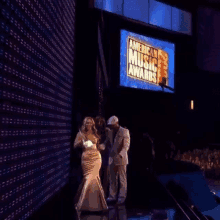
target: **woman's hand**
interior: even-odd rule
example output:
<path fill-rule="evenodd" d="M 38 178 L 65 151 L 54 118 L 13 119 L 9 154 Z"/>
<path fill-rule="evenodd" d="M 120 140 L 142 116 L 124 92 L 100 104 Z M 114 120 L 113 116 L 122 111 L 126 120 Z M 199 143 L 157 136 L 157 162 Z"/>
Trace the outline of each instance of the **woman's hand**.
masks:
<path fill-rule="evenodd" d="M 95 145 L 96 144 L 94 144 L 89 140 L 84 142 L 83 140 L 83 144 L 85 148 L 86 147 L 87 149 L 87 147 L 91 147 Z"/>

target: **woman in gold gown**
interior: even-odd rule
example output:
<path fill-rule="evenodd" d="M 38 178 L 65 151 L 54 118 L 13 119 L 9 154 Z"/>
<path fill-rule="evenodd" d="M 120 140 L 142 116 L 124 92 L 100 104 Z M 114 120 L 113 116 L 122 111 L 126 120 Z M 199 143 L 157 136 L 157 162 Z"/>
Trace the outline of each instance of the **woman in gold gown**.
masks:
<path fill-rule="evenodd" d="M 75 207 L 77 211 L 104 211 L 108 209 L 100 179 L 99 174 L 101 166 L 102 161 L 100 151 L 101 149 L 104 150 L 104 146 L 99 144 L 100 137 L 98 136 L 93 118 L 89 117 L 86 117 L 83 122 L 82 128 L 81 128 L 76 137 L 74 144 L 74 148 L 78 147 L 82 147 L 83 149 L 82 159 L 81 162 L 83 174 L 83 178 L 82 182 L 79 187 L 75 199 L 75 203 L 76 201 Z"/>

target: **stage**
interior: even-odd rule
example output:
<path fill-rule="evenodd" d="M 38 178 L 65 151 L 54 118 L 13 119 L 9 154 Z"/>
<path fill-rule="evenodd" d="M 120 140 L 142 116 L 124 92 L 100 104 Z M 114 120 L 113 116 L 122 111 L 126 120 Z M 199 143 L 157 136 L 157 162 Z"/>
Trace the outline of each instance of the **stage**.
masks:
<path fill-rule="evenodd" d="M 164 174 L 157 175 L 151 174 L 147 171 L 141 175 L 133 169 L 128 166 L 128 193 L 125 205 L 120 206 L 116 205 L 109 205 L 109 210 L 106 214 L 85 213 L 81 213 L 80 219 L 102 220 L 134 220 L 138 219 L 153 220 L 162 220 L 169 219 L 167 220 L 202 219 L 218 219 L 205 217 L 203 213 L 215 216 L 218 212 L 218 202 L 214 209 L 203 212 L 191 207 L 187 201 L 185 196 L 179 197 L 181 195 L 175 195 L 175 190 L 166 191 L 169 187 L 164 187 L 161 178 Z M 74 209 L 73 200 L 74 195 L 77 189 L 76 179 L 72 179 L 69 184 L 65 186 L 60 194 L 49 203 L 34 216 L 31 220 L 43 219 L 52 220 L 75 220 L 79 219 L 79 217 Z M 203 179 L 207 184 L 205 187 L 209 188 L 209 196 L 215 195 L 211 191 L 220 196 L 220 180 Z M 184 175 L 190 175 L 190 172 L 185 174 Z M 196 170 L 191 172 L 197 172 Z M 183 173 L 179 174 L 183 175 Z"/>

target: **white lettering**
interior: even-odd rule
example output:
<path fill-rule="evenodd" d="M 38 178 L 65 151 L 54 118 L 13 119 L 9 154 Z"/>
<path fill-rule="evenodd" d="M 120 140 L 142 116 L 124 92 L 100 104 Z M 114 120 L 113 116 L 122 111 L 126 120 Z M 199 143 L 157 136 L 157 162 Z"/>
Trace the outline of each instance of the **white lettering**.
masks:
<path fill-rule="evenodd" d="M 152 71 L 157 72 L 157 60 L 158 59 L 154 58 L 152 60 L 153 67 L 152 65 L 153 69 L 154 70 Z"/>
<path fill-rule="evenodd" d="M 134 50 L 138 50 L 139 46 L 139 43 L 134 41 L 133 40 L 133 45 L 132 49 Z"/>
<path fill-rule="evenodd" d="M 153 72 L 149 71 L 149 81 L 152 81 L 152 73 Z"/>
<path fill-rule="evenodd" d="M 133 51 L 130 47 L 129 52 L 129 63 L 137 65 L 137 51 Z"/>
<path fill-rule="evenodd" d="M 146 55 L 145 54 L 143 59 L 144 61 L 144 68 L 147 69 L 148 69 L 148 64 L 149 66 L 148 61 L 148 56 Z"/>
<path fill-rule="evenodd" d="M 131 64 L 129 64 L 129 69 L 128 74 L 132 76 L 134 75 L 133 70 L 133 65 Z"/>
<path fill-rule="evenodd" d="M 138 52 L 138 65 L 139 67 L 143 67 L 143 54 Z"/>
<path fill-rule="evenodd" d="M 149 70 L 152 71 L 153 70 L 153 66 L 151 61 L 149 64 Z"/>
<path fill-rule="evenodd" d="M 149 80 L 149 72 L 146 68 L 144 71 L 144 76 L 145 74 L 144 78 L 145 76 L 145 80 Z"/>
<path fill-rule="evenodd" d="M 143 68 L 140 68 L 140 78 L 143 79 L 144 79 L 144 77 Z"/>
<path fill-rule="evenodd" d="M 140 68 L 136 66 L 133 67 L 134 72 L 134 76 L 139 78 L 140 74 Z"/>

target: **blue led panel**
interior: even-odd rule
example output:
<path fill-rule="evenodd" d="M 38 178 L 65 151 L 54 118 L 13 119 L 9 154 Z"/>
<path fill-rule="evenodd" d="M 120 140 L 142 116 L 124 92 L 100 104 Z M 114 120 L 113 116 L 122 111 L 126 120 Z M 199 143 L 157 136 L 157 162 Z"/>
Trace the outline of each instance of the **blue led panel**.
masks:
<path fill-rule="evenodd" d="M 69 172 L 71 136 L 72 90 L 74 51 L 75 15 L 75 0 L 0 0 L 0 7 L 0 120 L 0 220 L 22 220 L 26 219 L 67 183 Z"/>
<path fill-rule="evenodd" d="M 164 76 L 166 79 L 166 85 L 174 89 L 174 65 L 175 45 L 172 43 L 148 37 L 124 30 L 121 30 L 120 58 L 120 86 L 143 89 L 148 90 L 161 91 L 162 89 L 159 84 Z M 168 88 L 164 88 L 164 91 L 174 93 L 170 90 Z"/>
<path fill-rule="evenodd" d="M 103 9 L 103 0 L 95 0 L 95 2 L 94 3 L 96 8 Z"/>
<path fill-rule="evenodd" d="M 103 10 L 107 10 L 106 11 L 121 15 L 123 14 L 123 0 L 103 0 Z"/>
<path fill-rule="evenodd" d="M 161 27 L 167 29 L 171 30 L 171 6 L 165 4 L 160 2 L 158 2 L 154 0 L 149 0 L 150 5 L 149 6 L 149 23 L 153 25 Z"/>
<path fill-rule="evenodd" d="M 190 35 L 192 34 L 191 28 L 192 24 L 192 18 L 191 13 L 178 9 L 174 7 L 172 7 L 172 30 L 175 31 Z"/>
<path fill-rule="evenodd" d="M 184 11 L 160 2 L 155 0 L 95 0 L 94 3 L 95 7 L 103 10 L 117 14 L 122 15 L 129 18 L 151 24 L 156 26 L 175 31 L 185 34 L 192 35 L 192 17 L 191 13 Z"/>
<path fill-rule="evenodd" d="M 124 0 L 124 16 L 137 20 L 142 21 L 146 23 L 148 23 L 148 8 L 149 10 L 148 0 Z"/>

